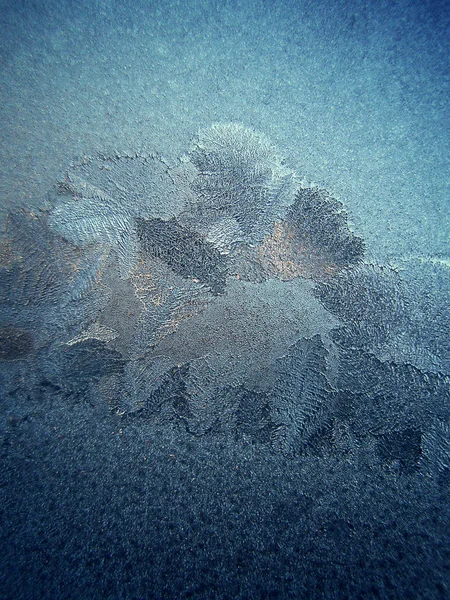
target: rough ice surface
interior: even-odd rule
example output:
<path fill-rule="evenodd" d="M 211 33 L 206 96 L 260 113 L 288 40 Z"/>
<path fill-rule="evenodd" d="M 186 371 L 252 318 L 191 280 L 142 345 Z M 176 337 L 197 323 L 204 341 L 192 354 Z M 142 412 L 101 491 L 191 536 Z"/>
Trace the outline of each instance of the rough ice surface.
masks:
<path fill-rule="evenodd" d="M 163 162 L 155 157 L 146 158 L 139 156 L 115 156 L 87 159 L 68 173 L 65 181 L 60 184 L 60 191 L 72 193 L 72 198 L 59 204 L 52 212 L 50 217 L 52 228 L 68 240 L 77 245 L 99 242 L 114 248 L 120 260 L 121 276 L 126 277 L 133 267 L 137 257 L 136 219 L 140 217 L 171 217 L 179 212 L 183 202 L 181 190 L 177 192 Z"/>
<path fill-rule="evenodd" d="M 47 377 L 60 387 L 83 379 L 119 414 L 143 413 L 150 419 L 175 419 L 199 435 L 214 430 L 239 431 L 245 396 L 264 400 L 263 422 L 251 426 L 252 431 L 266 430 L 272 449 L 292 455 L 314 451 L 324 442 L 320 433 L 336 426 L 335 402 L 347 394 L 368 400 L 375 384 L 360 385 L 362 381 L 380 378 L 382 402 L 371 427 L 387 434 L 405 428 L 420 431 L 426 421 L 420 401 L 406 405 L 402 389 L 426 389 L 425 380 L 441 389 L 446 380 L 439 379 L 448 363 L 443 316 L 438 324 L 433 313 L 447 315 L 446 307 L 425 301 L 416 293 L 412 277 L 390 267 L 364 263 L 364 242 L 350 231 L 344 206 L 323 189 L 300 187 L 294 173 L 283 166 L 277 150 L 265 136 L 239 124 L 217 124 L 202 132 L 178 167 L 171 167 L 158 158 L 135 155 L 87 158 L 68 172 L 51 207 L 37 219 L 12 214 L 4 247 L 11 265 L 3 275 L 17 295 L 9 323 L 3 331 L 5 357 L 22 354 L 33 338 L 42 338 L 27 322 L 29 306 L 46 307 L 41 317 L 52 334 L 50 360 L 44 360 Z M 423 334 L 419 324 L 426 314 L 431 323 Z M 164 402 L 169 410 L 160 411 Z"/>
<path fill-rule="evenodd" d="M 200 135 L 189 153 L 190 160 L 173 169 L 158 159 L 137 156 L 89 158 L 71 169 L 61 186 L 53 208 L 42 219 L 42 230 L 88 259 L 89 269 L 77 267 L 71 280 L 73 291 L 68 301 L 60 301 L 61 309 L 74 315 L 59 348 L 54 342 L 47 374 L 59 386 L 70 382 L 68 364 L 76 364 L 75 375 L 98 383 L 109 404 L 122 414 L 143 411 L 152 415 L 155 393 L 162 403 L 161 382 L 175 375 L 183 385 L 183 410 L 171 391 L 166 400 L 174 415 L 197 433 L 239 426 L 237 413 L 239 390 L 268 395 L 270 443 L 279 450 L 296 454 L 302 449 L 300 430 L 320 415 L 337 376 L 338 352 L 331 333 L 341 325 L 340 320 L 321 303 L 314 291 L 314 279 L 321 281 L 362 259 L 362 242 L 350 232 L 342 207 L 327 194 L 313 189 L 295 192 L 295 174 L 282 166 L 278 153 L 266 137 L 238 124 L 214 125 Z M 282 392 L 286 356 L 297 362 L 308 361 L 307 371 L 313 373 L 315 352 L 303 354 L 298 350 L 308 339 L 319 345 L 317 401 L 308 384 L 295 395 L 295 381 Z M 93 368 L 87 366 L 87 358 L 99 354 Z M 111 350 L 122 358 L 112 366 Z M 281 444 L 280 430 L 288 441 Z M 304 377 L 315 382 L 314 373 Z M 105 364 L 101 369 L 103 349 Z"/>
<path fill-rule="evenodd" d="M 215 124 L 200 134 L 189 153 L 189 157 L 197 171 L 191 185 L 196 194 L 196 199 L 189 209 L 202 228 L 212 227 L 223 218 L 231 218 L 237 222 L 245 239 L 251 242 L 261 241 L 271 230 L 274 220 L 282 217 L 287 207 L 292 203 L 295 190 L 294 173 L 284 166 L 277 150 L 265 136 L 239 124 Z"/>
<path fill-rule="evenodd" d="M 0 362 L 5 366 L 0 384 L 12 394 L 21 389 L 20 361 L 25 361 L 30 386 L 36 385 L 44 397 L 98 407 L 118 419 L 120 433 L 128 422 L 141 431 L 180 431 L 196 444 L 215 439 L 225 440 L 229 448 L 245 444 L 302 467 L 307 479 L 318 468 L 338 473 L 339 486 L 345 487 L 344 471 L 351 468 L 356 478 L 372 472 L 378 477 L 424 477 L 437 482 L 445 481 L 450 468 L 448 270 L 440 263 L 410 259 L 399 265 L 374 264 L 364 258 L 365 242 L 351 230 L 344 204 L 320 187 L 300 184 L 294 171 L 287 169 L 269 139 L 251 129 L 235 123 L 214 125 L 201 133 L 176 167 L 155 156 L 130 155 L 96 156 L 72 166 L 44 207 L 38 213 L 11 213 L 0 248 L 1 307 L 6 322 L 0 329 Z M 337 536 L 347 537 L 349 519 L 343 516 L 332 523 Z M 429 280 L 434 294 L 422 295 Z M 329 509 L 333 504 L 333 490 L 329 491 Z"/>

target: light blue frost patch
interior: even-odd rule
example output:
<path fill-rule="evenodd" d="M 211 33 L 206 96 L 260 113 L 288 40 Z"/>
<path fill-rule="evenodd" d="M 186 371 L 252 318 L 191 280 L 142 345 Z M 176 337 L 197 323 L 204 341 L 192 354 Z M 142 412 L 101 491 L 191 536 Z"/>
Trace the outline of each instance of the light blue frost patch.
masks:
<path fill-rule="evenodd" d="M 99 243 L 113 249 L 117 253 L 121 278 L 127 278 L 136 264 L 139 244 L 137 239 L 136 218 L 157 218 L 168 219 L 177 215 L 184 203 L 183 190 L 176 187 L 177 171 L 170 175 L 168 166 L 158 159 L 136 156 L 135 157 L 100 157 L 86 161 L 69 173 L 66 180 L 62 185 L 63 191 L 72 195 L 55 207 L 50 216 L 50 224 L 52 229 L 77 246 L 84 246 L 95 243 Z"/>
<path fill-rule="evenodd" d="M 309 281 L 297 279 L 289 282 L 282 282 L 274 280 L 256 284 L 237 280 L 229 280 L 226 295 L 216 298 L 204 311 L 181 323 L 176 331 L 164 339 L 147 355 L 149 359 L 155 359 L 166 368 L 188 363 L 195 363 L 195 379 L 188 375 L 187 390 L 190 394 L 211 398 L 227 386 L 244 385 L 260 391 L 269 391 L 276 381 L 276 360 L 286 354 L 291 346 L 298 340 L 319 335 L 330 345 L 330 332 L 341 323 L 321 306 L 311 293 L 312 286 Z M 200 379 L 203 383 L 202 388 L 197 387 Z"/>

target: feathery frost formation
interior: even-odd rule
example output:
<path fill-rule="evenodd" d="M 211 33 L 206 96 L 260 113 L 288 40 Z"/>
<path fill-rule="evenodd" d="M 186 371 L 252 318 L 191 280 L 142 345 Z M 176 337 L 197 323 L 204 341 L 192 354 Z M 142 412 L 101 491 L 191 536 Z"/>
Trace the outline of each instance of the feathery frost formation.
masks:
<path fill-rule="evenodd" d="M 300 187 L 294 171 L 286 167 L 277 150 L 265 136 L 237 124 L 217 124 L 201 132 L 179 165 L 169 166 L 156 156 L 97 156 L 72 166 L 59 188 L 52 207 L 37 215 L 11 214 L 0 247 L 1 308 L 7 320 L 0 329 L 0 361 L 22 360 L 67 394 L 101 394 L 118 413 L 133 413 L 153 422 L 176 422 L 196 436 L 219 431 L 248 437 L 286 454 L 333 455 L 380 465 L 397 460 L 404 473 L 422 468 L 442 473 L 449 461 L 448 353 L 443 342 L 448 308 L 443 292 L 426 301 L 415 287 L 412 267 L 401 270 L 364 263 L 364 242 L 350 230 L 344 206 L 323 189 Z M 442 288 L 448 279 L 440 272 L 433 275 L 437 288 Z M 422 288 L 427 276 L 423 263 L 420 272 Z M 423 314 L 430 317 L 428 325 L 420 325 Z"/>

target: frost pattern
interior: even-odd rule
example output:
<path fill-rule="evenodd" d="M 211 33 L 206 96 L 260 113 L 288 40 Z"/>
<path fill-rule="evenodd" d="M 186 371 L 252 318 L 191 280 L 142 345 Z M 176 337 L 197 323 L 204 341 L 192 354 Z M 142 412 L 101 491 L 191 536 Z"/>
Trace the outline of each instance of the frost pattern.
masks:
<path fill-rule="evenodd" d="M 275 425 L 272 435 L 274 445 L 284 452 L 291 454 L 301 451 L 306 446 L 313 441 L 314 437 L 326 423 L 325 414 L 331 414 L 332 402 L 332 389 L 327 377 L 326 350 L 319 335 L 312 338 L 301 339 L 292 346 L 284 357 L 278 359 L 277 380 L 274 388 L 273 401 L 275 408 Z"/>
<path fill-rule="evenodd" d="M 66 181 L 60 185 L 61 193 L 70 193 L 71 197 L 58 205 L 52 212 L 50 222 L 54 230 L 76 245 L 83 246 L 95 241 L 115 249 L 119 259 L 121 276 L 126 279 L 137 262 L 138 246 L 136 218 L 141 217 L 155 217 L 170 218 L 179 212 L 183 201 L 181 193 L 176 193 L 174 184 L 168 173 L 166 165 L 156 158 L 119 156 L 115 157 L 100 157 L 86 161 L 67 174 Z"/>
<path fill-rule="evenodd" d="M 70 168 L 52 208 L 33 214 L 10 215 L 0 247 L 0 301 L 5 321 L 0 329 L 0 362 L 24 361 L 59 390 L 86 398 L 103 397 L 113 411 L 153 423 L 174 422 L 194 436 L 222 433 L 248 438 L 290 456 L 345 457 L 399 476 L 412 474 L 425 465 L 431 475 L 444 473 L 448 464 L 449 383 L 448 374 L 448 273 L 442 264 L 405 258 L 400 267 L 364 263 L 364 241 L 351 231 L 343 205 L 324 189 L 299 187 L 294 172 L 285 167 L 275 147 L 264 136 L 238 124 L 214 125 L 200 134 L 178 166 L 169 166 L 156 156 L 131 155 L 88 158 Z M 422 295 L 430 280 L 433 293 Z"/>
<path fill-rule="evenodd" d="M 288 206 L 292 203 L 295 191 L 294 173 L 283 165 L 276 149 L 266 137 L 238 124 L 216 124 L 201 133 L 188 155 L 198 172 L 191 185 L 197 196 L 197 201 L 190 209 L 205 229 L 213 228 L 217 221 L 226 218 L 235 219 L 245 239 L 250 242 L 260 241 L 270 231 L 275 219 L 281 218 Z"/>

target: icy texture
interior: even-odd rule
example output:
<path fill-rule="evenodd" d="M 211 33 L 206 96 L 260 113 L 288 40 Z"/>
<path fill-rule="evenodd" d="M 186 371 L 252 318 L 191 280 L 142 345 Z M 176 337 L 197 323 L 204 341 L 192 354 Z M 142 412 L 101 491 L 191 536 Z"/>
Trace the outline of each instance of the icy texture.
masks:
<path fill-rule="evenodd" d="M 297 242 L 308 244 L 311 252 L 324 262 L 333 265 L 335 269 L 356 264 L 362 260 L 364 249 L 363 240 L 352 233 L 349 229 L 347 221 L 347 214 L 342 203 L 333 198 L 326 190 L 315 188 L 302 188 L 297 193 L 295 202 L 289 211 L 286 220 L 289 226 L 293 227 L 296 234 Z"/>
<path fill-rule="evenodd" d="M 174 168 L 154 156 L 118 156 L 90 158 L 71 168 L 52 207 L 40 213 L 11 215 L 1 244 L 0 297 L 4 318 L 0 331 L 0 360 L 9 365 L 20 360 L 56 389 L 84 400 L 101 396 L 115 412 L 152 423 L 174 423 L 196 436 L 219 433 L 248 438 L 285 454 L 345 459 L 407 476 L 421 469 L 439 476 L 449 467 L 448 269 L 443 262 L 407 257 L 396 267 L 364 263 L 364 241 L 351 231 L 343 205 L 324 189 L 297 187 L 294 173 L 284 166 L 274 146 L 263 136 L 238 124 L 214 125 L 199 136 L 187 156 Z"/>
<path fill-rule="evenodd" d="M 181 193 L 177 191 L 164 163 L 156 158 L 118 156 L 93 159 L 87 160 L 68 173 L 66 181 L 60 186 L 62 193 L 67 192 L 72 194 L 71 198 L 59 204 L 53 211 L 51 217 L 51 226 L 68 240 L 78 245 L 87 245 L 93 242 L 99 242 L 113 248 L 118 254 L 122 278 L 128 276 L 136 263 L 138 250 L 136 223 L 138 217 L 155 217 L 170 218 L 179 212 L 183 203 Z"/>
<path fill-rule="evenodd" d="M 450 333 L 450 304 L 448 291 L 450 287 L 450 273 L 448 267 L 418 260 L 407 260 L 400 268 L 364 264 L 352 269 L 344 269 L 332 279 L 320 282 L 316 289 L 316 293 L 326 307 L 344 321 L 345 325 L 335 337 L 344 346 L 353 345 L 371 352 L 381 359 L 410 363 L 421 369 L 437 372 L 449 373 L 450 358 L 448 344 Z"/>
<path fill-rule="evenodd" d="M 275 411 L 275 426 L 272 436 L 275 447 L 290 454 L 297 452 L 307 445 L 313 442 L 314 437 L 327 422 L 327 418 L 331 413 L 333 406 L 332 388 L 327 377 L 326 350 L 318 334 L 313 337 L 301 339 L 290 348 L 288 353 L 278 360 L 277 378 L 272 399 Z"/>
<path fill-rule="evenodd" d="M 188 230 L 179 225 L 175 220 L 165 221 L 158 219 L 149 219 L 139 221 L 139 235 L 144 251 L 151 256 L 159 258 L 166 262 L 174 272 L 184 277 L 191 277 L 208 284 L 215 293 L 223 292 L 226 284 L 226 261 L 215 245 L 197 233 Z"/>
<path fill-rule="evenodd" d="M 294 204 L 289 209 L 284 220 L 275 223 L 272 234 L 266 237 L 257 252 L 257 257 L 266 272 L 272 276 L 285 280 L 291 279 L 299 276 L 316 280 L 324 280 L 337 273 L 345 267 L 352 267 L 362 261 L 364 250 L 364 245 L 362 239 L 354 235 L 348 227 L 347 216 L 342 204 L 336 200 L 327 191 L 316 188 L 302 188 L 298 190 Z"/>
<path fill-rule="evenodd" d="M 266 137 L 238 124 L 217 124 L 201 133 L 189 154 L 190 159 L 199 172 L 191 185 L 199 198 L 190 209 L 205 229 L 213 229 L 217 221 L 226 218 L 234 219 L 239 226 L 245 239 L 250 242 L 260 241 L 271 230 L 274 220 L 281 217 L 292 202 L 295 191 L 294 173 L 283 165 L 276 149 Z"/>

